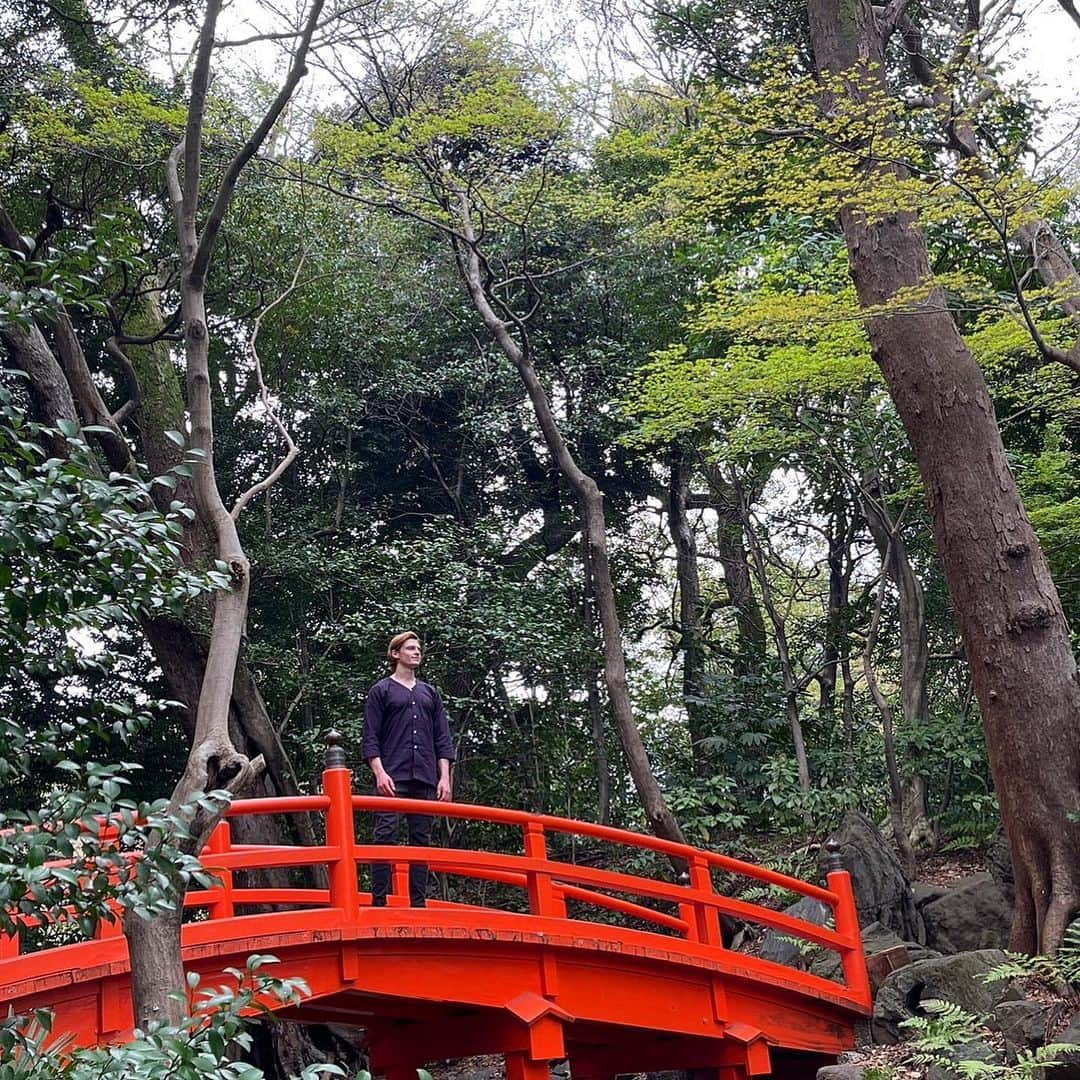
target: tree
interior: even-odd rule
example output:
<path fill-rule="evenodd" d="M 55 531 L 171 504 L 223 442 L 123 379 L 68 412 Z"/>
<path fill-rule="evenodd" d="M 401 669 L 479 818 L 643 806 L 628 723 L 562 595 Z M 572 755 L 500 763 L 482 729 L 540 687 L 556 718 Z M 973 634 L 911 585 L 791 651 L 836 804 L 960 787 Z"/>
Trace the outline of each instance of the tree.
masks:
<path fill-rule="evenodd" d="M 192 463 L 182 466 L 196 507 L 195 522 L 202 535 L 192 546 L 194 557 L 219 557 L 230 566 L 231 582 L 216 597 L 205 660 L 198 649 L 160 649 L 165 669 L 183 683 L 183 695 L 194 708 L 193 741 L 185 772 L 173 793 L 171 807 L 175 812 L 209 790 L 243 791 L 262 770 L 267 759 L 234 747 L 229 729 L 248 595 L 249 567 L 233 521 L 251 495 L 241 495 L 231 513 L 224 505 L 215 480 L 208 331 L 205 300 L 207 279 L 215 244 L 241 174 L 265 141 L 306 69 L 305 57 L 322 9 L 321 0 L 314 1 L 298 31 L 286 79 L 252 132 L 231 157 L 212 191 L 213 204 L 205 220 L 199 221 L 199 203 L 208 186 L 201 166 L 215 28 L 222 3 L 208 0 L 199 34 L 189 98 L 182 115 L 183 139 L 168 156 L 166 175 L 180 257 L 180 323 L 183 328 L 188 379 L 187 408 L 191 421 Z M 4 295 L 37 295 L 25 319 L 0 328 L 10 356 L 29 376 L 36 413 L 46 421 L 88 425 L 113 473 L 123 475 L 135 467 L 123 426 L 136 411 L 152 432 L 161 432 L 150 409 L 163 400 L 154 384 L 144 398 L 135 367 L 122 347 L 151 344 L 168 334 L 169 327 L 151 326 L 149 335 L 123 333 L 123 318 L 117 320 L 108 349 L 126 373 L 130 397 L 116 410 L 108 407 L 90 368 L 77 326 L 60 293 L 40 288 L 46 250 L 40 236 L 32 242 L 21 234 L 7 211 L 0 207 L 0 234 L 12 259 L 7 268 L 28 293 L 4 283 Z M 179 1018 L 172 990 L 184 984 L 179 951 L 180 903 L 170 911 L 128 921 L 125 928 L 132 948 L 136 1015 L 140 1023 L 154 1017 Z M 153 116 L 155 125 L 167 124 L 177 119 L 139 92 L 126 99 L 89 85 L 90 116 L 102 108 L 102 96 L 121 102 L 138 118 Z M 201 805 L 181 845 L 189 854 L 198 851 L 220 813 Z M 147 635 L 161 645 L 165 637 L 175 646 L 177 627 L 188 644 L 193 637 L 183 620 L 147 619 Z M 76 23 L 86 34 L 83 49 L 99 61 L 108 49 L 88 50 L 99 26 L 88 16 L 71 21 L 68 11 L 57 16 L 69 31 Z M 166 381 L 173 375 L 167 356 L 156 359 Z M 191 659 L 195 674 L 175 662 L 178 653 Z M 97 299 L 95 311 L 113 317 L 107 302 Z M 272 761 L 281 757 L 271 728 L 267 739 L 275 748 Z M 39 323 L 50 329 L 51 342 L 43 335 Z M 176 879 L 177 897 L 182 896 L 182 881 Z M 280 468 L 264 481 L 272 484 Z M 259 696 L 249 685 L 247 698 Z M 183 423 L 183 413 L 168 418 Z"/>
<path fill-rule="evenodd" d="M 361 119 L 349 125 L 324 125 L 322 148 L 338 191 L 357 201 L 431 225 L 446 244 L 466 293 L 489 334 L 520 375 L 549 454 L 578 499 L 601 626 L 605 681 L 619 736 L 650 827 L 660 836 L 681 840 L 681 831 L 666 803 L 638 731 L 627 681 L 625 653 L 610 564 L 603 494 L 595 479 L 585 472 L 565 436 L 535 362 L 530 327 L 544 303 L 543 281 L 562 273 L 556 238 L 544 229 L 550 189 L 566 166 L 570 149 L 560 117 L 529 97 L 525 71 L 501 56 L 497 41 L 482 38 L 470 40 L 452 28 L 429 54 L 417 59 L 366 54 L 367 72 L 355 83 L 348 113 Z"/>
<path fill-rule="evenodd" d="M 936 536 L 982 714 L 993 773 L 1013 859 L 1017 901 L 1011 944 L 1020 951 L 1050 951 L 1060 944 L 1065 928 L 1080 908 L 1080 824 L 1075 819 L 1075 777 L 1080 769 L 1080 740 L 1074 720 L 1080 707 L 1080 681 L 1057 591 L 1010 472 L 986 384 L 932 279 L 925 241 L 915 213 L 871 211 L 850 197 L 840 214 L 860 304 L 869 311 L 868 328 L 872 349 L 909 436 L 925 484 Z M 808 7 L 815 59 L 835 107 L 863 110 L 888 133 L 890 121 L 883 67 L 881 26 L 869 4 L 839 5 L 811 0 Z M 861 144 L 848 147 L 875 180 L 902 180 L 905 173 Z M 888 309 L 908 289 L 922 298 L 902 315 Z"/>

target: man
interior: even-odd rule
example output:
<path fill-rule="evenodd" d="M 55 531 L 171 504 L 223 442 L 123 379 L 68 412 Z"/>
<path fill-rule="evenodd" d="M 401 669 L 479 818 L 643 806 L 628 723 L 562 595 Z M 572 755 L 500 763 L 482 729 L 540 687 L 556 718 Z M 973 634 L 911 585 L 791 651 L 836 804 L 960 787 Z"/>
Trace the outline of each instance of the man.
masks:
<path fill-rule="evenodd" d="M 437 689 L 415 676 L 422 661 L 422 648 L 418 635 L 407 630 L 391 639 L 387 651 L 392 673 L 371 687 L 366 700 L 362 753 L 374 773 L 377 793 L 383 796 L 448 801 L 451 797 L 450 765 L 455 756 L 445 709 Z M 396 844 L 400 813 L 375 813 L 373 841 L 377 844 Z M 433 817 L 428 814 L 407 814 L 408 840 L 414 846 L 429 846 Z M 409 876 L 410 900 L 412 907 L 425 908 L 428 868 L 425 864 L 412 864 Z M 385 907 L 390 883 L 390 864 L 381 863 L 372 865 L 373 905 Z"/>

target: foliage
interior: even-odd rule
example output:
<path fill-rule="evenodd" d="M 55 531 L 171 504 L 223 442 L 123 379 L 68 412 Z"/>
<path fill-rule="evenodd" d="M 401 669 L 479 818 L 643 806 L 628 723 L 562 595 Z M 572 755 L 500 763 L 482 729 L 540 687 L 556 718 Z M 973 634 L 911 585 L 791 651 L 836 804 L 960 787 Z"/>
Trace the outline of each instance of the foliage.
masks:
<path fill-rule="evenodd" d="M 230 1046 L 245 1050 L 252 1044 L 246 1028 L 252 1014 L 270 1015 L 269 1003 L 297 1004 L 308 991 L 302 980 L 274 978 L 264 970 L 274 957 L 254 955 L 248 959 L 245 970 L 228 969 L 235 984 L 203 989 L 195 972 L 189 975 L 188 995 L 193 1011 L 175 1026 L 162 1023 L 136 1035 L 131 1042 L 110 1047 L 69 1049 L 52 1040 L 51 1015 L 41 1010 L 30 1019 L 13 1017 L 0 1022 L 0 1080 L 91 1080 L 126 1077 L 155 1080 L 261 1080 L 261 1070 L 230 1058 Z M 321 1076 L 344 1076 L 344 1071 L 334 1064 L 306 1067 L 296 1080 L 316 1080 Z"/>
<path fill-rule="evenodd" d="M 0 613 L 0 698 L 3 708 L 0 772 L 8 802 L 22 808 L 0 812 L 0 932 L 10 935 L 36 925 L 74 920 L 89 935 L 100 918 L 113 919 L 113 902 L 144 916 L 174 905 L 177 880 L 206 879 L 197 863 L 177 850 L 193 807 L 166 819 L 163 802 L 138 803 L 123 797 L 133 767 L 117 758 L 135 735 L 159 721 L 171 703 L 149 698 L 127 673 L 131 660 L 119 647 L 117 633 L 152 612 L 179 611 L 192 599 L 227 581 L 221 569 L 199 570 L 182 566 L 179 543 L 181 522 L 190 511 L 175 501 L 165 515 L 153 507 L 151 486 L 137 476 L 106 480 L 80 432 L 71 424 L 52 432 L 27 419 L 10 389 L 0 386 L 0 579 L 4 593 Z M 145 838 L 164 825 L 175 826 L 176 844 L 144 845 Z M 41 445 L 46 436 L 62 439 L 68 456 L 50 458 Z M 218 793 L 203 796 L 208 807 L 221 801 Z M 66 867 L 50 868 L 53 859 L 74 860 Z M 175 487 L 176 476 L 165 476 L 161 483 Z"/>
<path fill-rule="evenodd" d="M 1066 930 L 1061 948 L 1052 956 L 1038 955 L 1032 956 L 1010 953 L 1006 961 L 992 968 L 985 976 L 986 982 L 1006 981 L 1016 978 L 1033 978 L 1051 986 L 1064 985 L 1080 988 L 1080 921 L 1074 921 Z"/>
<path fill-rule="evenodd" d="M 928 1015 L 918 1015 L 902 1022 L 900 1026 L 914 1033 L 914 1042 L 917 1049 L 914 1059 L 918 1064 L 934 1065 L 951 1073 L 966 1077 L 993 1077 L 1002 1080 L 1033 1080 L 1044 1075 L 1043 1070 L 1053 1067 L 1061 1054 L 1076 1049 L 1070 1044 L 1049 1043 L 1032 1050 L 1024 1048 L 1018 1050 L 1014 1065 L 963 1058 L 964 1045 L 975 1039 L 985 1030 L 980 1019 L 952 1002 L 925 1000 L 921 1003 Z"/>

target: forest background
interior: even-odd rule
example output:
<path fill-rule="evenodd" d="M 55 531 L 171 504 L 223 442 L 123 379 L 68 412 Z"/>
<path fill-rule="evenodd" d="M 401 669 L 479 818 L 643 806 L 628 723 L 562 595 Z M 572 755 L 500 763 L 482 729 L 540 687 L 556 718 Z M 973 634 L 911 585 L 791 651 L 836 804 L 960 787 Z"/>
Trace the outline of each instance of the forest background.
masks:
<path fill-rule="evenodd" d="M 0 329 L 9 359 L 3 401 L 3 770 L 8 819 L 36 827 L 6 835 L 0 889 L 56 916 L 73 905 L 87 930 L 115 895 L 144 917 L 127 920 L 132 949 L 150 950 L 140 1016 L 175 1012 L 177 895 L 197 871 L 189 859 L 232 794 L 310 790 L 327 729 L 341 730 L 357 771 L 363 695 L 384 670 L 384 641 L 405 626 L 426 639 L 425 676 L 444 690 L 457 739 L 456 798 L 600 820 L 784 861 L 853 806 L 889 823 L 900 852 L 986 843 L 1004 823 L 1018 885 L 1016 947 L 1053 950 L 1080 907 L 1075 563 L 1079 544 L 1076 133 L 1068 103 L 1039 104 L 1007 51 L 1026 15 L 1013 1 L 972 2 L 607 4 L 585 13 L 616 74 L 587 78 L 498 16 L 436 3 L 333 2 L 232 11 L 218 3 L 13 2 L 0 15 Z M 101 843 L 99 893 L 40 879 L 50 830 L 117 807 L 149 857 L 117 883 L 118 852 Z M 1057 34 L 1080 38 L 1076 9 L 1060 0 Z"/>

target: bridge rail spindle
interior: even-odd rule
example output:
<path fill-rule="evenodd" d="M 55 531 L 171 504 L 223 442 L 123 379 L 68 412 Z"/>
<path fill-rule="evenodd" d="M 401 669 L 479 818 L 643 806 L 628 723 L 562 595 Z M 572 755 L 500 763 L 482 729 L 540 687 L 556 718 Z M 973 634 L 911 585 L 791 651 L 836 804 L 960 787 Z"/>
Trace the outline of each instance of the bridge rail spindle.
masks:
<path fill-rule="evenodd" d="M 221 882 L 217 898 L 209 906 L 209 919 L 220 919 L 233 917 L 235 913 L 233 871 L 218 867 L 214 872 Z M 203 852 L 208 855 L 222 854 L 231 851 L 231 829 L 228 820 L 221 820 L 213 830 Z"/>
<path fill-rule="evenodd" d="M 562 918 L 567 916 L 565 898 L 561 891 L 556 889 L 550 873 L 529 869 L 526 875 L 530 909 L 530 913 L 534 915 Z M 548 856 L 545 830 L 541 822 L 529 821 L 524 827 L 524 851 L 527 858 L 547 862 Z"/>

